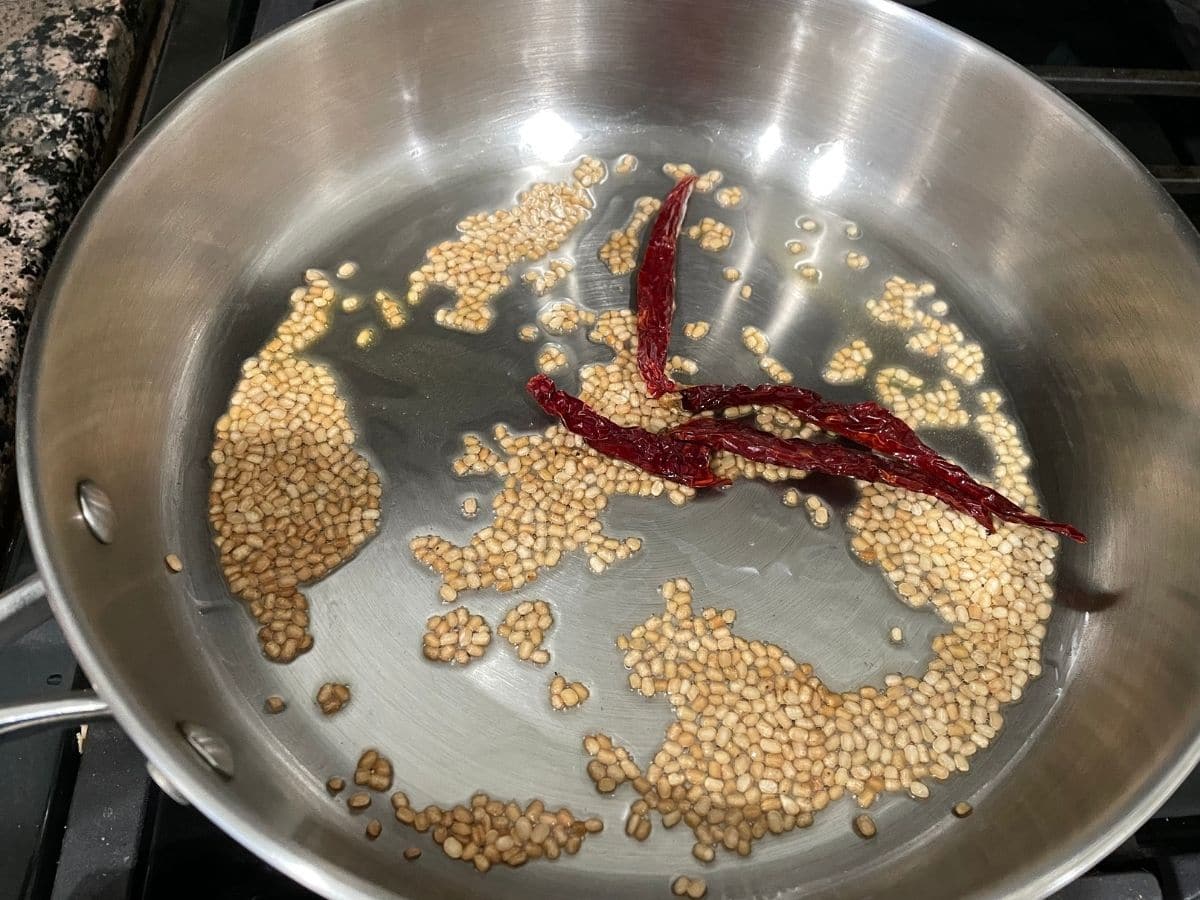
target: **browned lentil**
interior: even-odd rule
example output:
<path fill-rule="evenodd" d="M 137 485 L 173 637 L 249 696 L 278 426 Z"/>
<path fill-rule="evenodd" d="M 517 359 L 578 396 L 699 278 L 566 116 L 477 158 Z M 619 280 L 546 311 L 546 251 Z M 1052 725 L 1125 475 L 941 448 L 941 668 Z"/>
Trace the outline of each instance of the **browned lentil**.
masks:
<path fill-rule="evenodd" d="M 365 809 L 371 805 L 371 797 L 366 791 L 359 791 L 350 795 L 346 802 L 349 809 L 357 812 Z"/>
<path fill-rule="evenodd" d="M 420 848 L 416 847 L 407 847 L 403 853 L 403 858 L 407 861 L 414 861 L 420 858 L 422 852 Z"/>
<path fill-rule="evenodd" d="M 351 700 L 351 693 L 347 684 L 333 682 L 326 682 L 320 686 L 316 695 L 316 701 L 322 712 L 326 715 L 332 715 L 340 711 Z"/>
<path fill-rule="evenodd" d="M 872 817 L 866 814 L 860 814 L 853 819 L 853 828 L 857 835 L 865 839 L 870 839 L 875 837 L 877 833 L 877 827 Z"/>
<path fill-rule="evenodd" d="M 183 563 L 179 556 L 173 553 L 169 553 L 164 558 L 164 562 L 169 571 L 177 574 L 183 570 Z"/>
<path fill-rule="evenodd" d="M 543 640 L 554 622 L 550 607 L 543 599 L 522 602 L 508 611 L 503 622 L 497 628 L 498 633 L 517 649 L 518 657 L 523 661 L 528 661 L 540 666 L 550 662 L 550 653 L 542 647 Z"/>
<path fill-rule="evenodd" d="M 431 661 L 464 665 L 483 655 L 491 641 L 491 628 L 482 617 L 472 613 L 464 606 L 460 606 L 443 615 L 431 616 L 426 623 L 426 630 L 422 640 L 422 651 L 424 656 Z"/>
<path fill-rule="evenodd" d="M 270 714 L 278 714 L 283 712 L 286 708 L 286 701 L 281 697 L 277 695 L 272 695 L 267 697 L 264 703 L 265 711 Z"/>
<path fill-rule="evenodd" d="M 328 779 L 326 783 L 326 790 L 332 795 L 336 795 L 342 791 L 345 787 L 345 780 L 339 776 L 333 776 Z"/>
<path fill-rule="evenodd" d="M 374 840 L 378 838 L 382 831 L 382 823 L 376 819 L 372 819 L 367 824 L 365 830 L 365 836 L 370 840 Z"/>
<path fill-rule="evenodd" d="M 394 803 L 397 821 L 422 833 L 431 832 L 434 840 L 449 858 L 472 864 L 481 873 L 490 870 L 494 864 L 518 867 L 537 859 L 556 860 L 563 854 L 573 855 L 579 851 L 588 835 L 602 832 L 604 825 L 599 818 L 578 819 L 568 808 L 548 809 L 542 800 L 533 800 L 522 809 L 515 801 L 501 802 L 482 792 L 476 794 L 466 803 L 443 809 L 434 803 L 418 811 L 409 806 L 406 797 L 401 805 Z M 415 860 L 421 853 L 412 848 L 405 852 L 405 859 Z"/>
<path fill-rule="evenodd" d="M 568 682 L 566 678 L 556 674 L 550 684 L 550 701 L 553 709 L 558 710 L 571 709 L 585 702 L 590 696 L 590 690 L 581 682 Z"/>
<path fill-rule="evenodd" d="M 964 801 L 961 801 L 954 804 L 952 808 L 953 815 L 958 818 L 964 818 L 970 815 L 973 811 L 972 805 Z"/>
<path fill-rule="evenodd" d="M 391 789 L 393 776 L 392 763 L 375 749 L 368 749 L 361 755 L 356 767 L 354 778 L 354 783 L 359 786 L 368 786 L 373 790 L 382 792 Z"/>

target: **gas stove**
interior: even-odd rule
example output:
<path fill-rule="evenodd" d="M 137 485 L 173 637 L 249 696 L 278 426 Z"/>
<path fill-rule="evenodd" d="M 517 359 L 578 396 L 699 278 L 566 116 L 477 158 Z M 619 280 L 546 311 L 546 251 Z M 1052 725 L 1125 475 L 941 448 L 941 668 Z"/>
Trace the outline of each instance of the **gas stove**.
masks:
<path fill-rule="evenodd" d="M 142 755 L 117 725 L 104 721 L 81 729 L 69 728 L 0 741 L 0 898 L 235 897 L 286 898 L 313 896 L 232 841 L 194 810 L 168 799 L 149 778 Z M 1103 124 L 1147 166 L 1195 223 L 1200 224 L 1200 2 L 1196 0 L 1147 0 L 1138 4 L 1109 0 L 932 0 L 910 4 L 1000 50 L 1070 97 Z M 177 0 L 165 4 L 146 74 L 126 132 L 132 134 L 183 90 L 224 58 L 328 0 Z M 1200 773 L 1194 773 L 1148 823 L 1099 865 L 1055 895 L 1072 900 L 1131 898 L 1200 898 Z M 0 651 L 0 702 L 85 686 L 84 679 L 53 620 Z M 10 521 L 0 559 L 6 588 L 34 569 L 20 523 Z"/>

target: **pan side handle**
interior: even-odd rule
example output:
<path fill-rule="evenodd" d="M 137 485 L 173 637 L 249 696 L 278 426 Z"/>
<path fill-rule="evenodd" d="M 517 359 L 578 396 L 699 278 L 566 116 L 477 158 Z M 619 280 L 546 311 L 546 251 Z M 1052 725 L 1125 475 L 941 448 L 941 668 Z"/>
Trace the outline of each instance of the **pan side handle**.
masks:
<path fill-rule="evenodd" d="M 65 696 L 44 700 L 32 700 L 11 705 L 0 705 L 0 740 L 11 734 L 62 725 L 81 723 L 109 716 L 108 705 L 92 691 L 78 691 Z M 44 584 L 36 573 L 0 595 L 0 646 L 13 642 L 51 617 Z"/>
<path fill-rule="evenodd" d="M 47 600 L 45 587 L 39 575 L 34 574 L 0 595 L 0 646 L 13 642 L 29 631 L 51 618 L 51 613 Z"/>

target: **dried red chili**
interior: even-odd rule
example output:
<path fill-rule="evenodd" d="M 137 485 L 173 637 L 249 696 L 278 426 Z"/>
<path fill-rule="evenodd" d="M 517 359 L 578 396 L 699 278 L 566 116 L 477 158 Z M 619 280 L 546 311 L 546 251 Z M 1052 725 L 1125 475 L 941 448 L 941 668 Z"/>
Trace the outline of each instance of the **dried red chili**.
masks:
<path fill-rule="evenodd" d="M 568 429 L 582 438 L 592 448 L 608 456 L 628 462 L 650 473 L 693 488 L 702 488 L 730 484 L 727 479 L 719 478 L 710 468 L 711 452 L 701 444 L 678 441 L 667 432 L 653 433 L 640 428 L 619 425 L 587 406 L 585 402 L 558 389 L 550 378 L 538 373 L 527 382 L 527 390 L 544 411 L 559 418 Z"/>
<path fill-rule="evenodd" d="M 696 176 L 686 176 L 668 193 L 652 226 L 642 264 L 636 279 L 637 332 L 638 336 L 638 366 L 649 395 L 656 398 L 675 389 L 676 385 L 665 373 L 670 333 L 675 309 L 676 263 L 678 236 Z"/>
<path fill-rule="evenodd" d="M 712 450 L 725 450 L 752 461 L 887 484 L 935 497 L 953 508 L 970 516 L 991 531 L 992 521 L 987 509 L 972 499 L 956 493 L 938 479 L 903 461 L 878 455 L 866 450 L 835 443 L 812 441 L 800 438 L 784 438 L 755 428 L 742 420 L 698 418 L 673 428 L 670 434 L 682 441 L 695 442 Z"/>
<path fill-rule="evenodd" d="M 906 423 L 879 405 L 869 401 L 852 404 L 840 404 L 827 401 L 811 390 L 785 385 L 745 386 L 700 385 L 681 391 L 684 408 L 696 412 L 746 405 L 777 406 L 822 429 L 909 464 L 926 476 L 939 480 L 959 497 L 970 501 L 988 514 L 987 529 L 992 530 L 991 516 L 1062 534 L 1078 542 L 1086 542 L 1086 536 L 1070 525 L 1049 520 L 1027 512 L 995 490 L 977 482 L 965 470 L 942 457 L 922 441 Z"/>

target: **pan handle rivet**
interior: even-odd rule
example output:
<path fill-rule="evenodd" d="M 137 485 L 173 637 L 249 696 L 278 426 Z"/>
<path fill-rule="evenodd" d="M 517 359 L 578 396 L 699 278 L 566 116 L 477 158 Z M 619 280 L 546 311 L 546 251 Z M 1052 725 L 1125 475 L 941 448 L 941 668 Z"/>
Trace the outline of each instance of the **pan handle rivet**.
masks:
<path fill-rule="evenodd" d="M 116 515 L 110 499 L 106 493 L 93 482 L 89 480 L 83 480 L 77 484 L 77 500 L 84 522 L 92 536 L 103 544 L 112 544 L 116 525 Z"/>
<path fill-rule="evenodd" d="M 226 778 L 232 778 L 234 773 L 234 764 L 232 751 L 227 742 L 206 727 L 187 722 L 179 722 L 178 728 L 197 755 L 215 771 Z"/>

